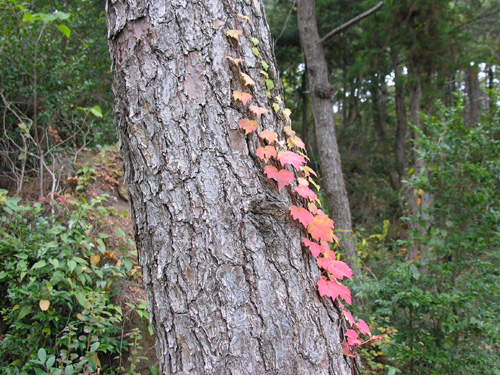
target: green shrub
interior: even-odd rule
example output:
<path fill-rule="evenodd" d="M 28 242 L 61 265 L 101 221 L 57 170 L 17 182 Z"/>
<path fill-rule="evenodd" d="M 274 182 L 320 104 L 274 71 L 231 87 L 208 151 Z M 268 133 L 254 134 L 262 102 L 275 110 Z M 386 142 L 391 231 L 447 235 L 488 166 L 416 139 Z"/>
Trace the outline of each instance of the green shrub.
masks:
<path fill-rule="evenodd" d="M 20 205 L 20 199 L 7 196 L 5 191 L 0 191 L 0 260 L 2 267 L 0 274 L 0 289 L 6 292 L 0 293 L 1 313 L 6 325 L 4 337 L 0 342 L 0 368 L 5 373 L 67 374 L 95 372 L 98 367 L 110 375 L 118 367 L 112 362 L 113 357 L 119 356 L 123 344 L 121 340 L 121 308 L 111 302 L 117 291 L 117 279 L 124 276 L 132 267 L 132 260 L 123 252 L 121 261 L 113 262 L 105 257 L 106 248 L 101 238 L 93 238 L 91 226 L 87 222 L 90 216 L 94 222 L 105 217 L 110 211 L 99 204 L 104 198 L 93 199 L 89 204 L 86 200 L 66 202 L 70 210 L 63 205 L 55 206 L 57 214 L 45 217 L 46 208 L 39 203 L 28 205 Z"/>

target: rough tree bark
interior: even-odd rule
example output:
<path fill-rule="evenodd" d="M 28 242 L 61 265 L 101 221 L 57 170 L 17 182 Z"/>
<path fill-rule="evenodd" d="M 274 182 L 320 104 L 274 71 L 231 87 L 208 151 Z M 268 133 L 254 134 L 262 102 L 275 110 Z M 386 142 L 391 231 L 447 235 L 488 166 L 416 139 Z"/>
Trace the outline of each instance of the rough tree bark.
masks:
<path fill-rule="evenodd" d="M 300 247 L 300 228 L 289 220 L 287 210 L 292 201 L 286 188 L 279 193 L 274 182 L 264 177 L 261 162 L 253 156 L 259 141 L 254 133 L 246 139 L 238 127 L 242 108 L 232 101 L 232 91 L 242 89 L 231 64 L 224 56 L 234 54 L 234 45 L 225 35 L 227 29 L 241 29 L 240 47 L 244 70 L 257 81 L 253 94 L 253 104 L 270 107 L 263 84 L 258 80 L 261 61 L 252 54 L 250 38 L 259 38 L 260 54 L 268 63 L 277 83 L 277 74 L 270 46 L 270 36 L 261 1 L 107 0 L 108 33 L 114 82 L 116 122 L 129 189 L 137 247 L 148 297 L 148 306 L 156 340 L 156 348 L 161 374 L 349 374 L 358 372 L 342 354 L 343 323 L 333 302 L 320 298 L 316 290 L 319 272 L 311 256 Z M 283 122 L 271 114 L 263 117 L 261 127 L 282 133 Z M 249 20 L 241 19 L 238 14 L 248 16 Z"/>

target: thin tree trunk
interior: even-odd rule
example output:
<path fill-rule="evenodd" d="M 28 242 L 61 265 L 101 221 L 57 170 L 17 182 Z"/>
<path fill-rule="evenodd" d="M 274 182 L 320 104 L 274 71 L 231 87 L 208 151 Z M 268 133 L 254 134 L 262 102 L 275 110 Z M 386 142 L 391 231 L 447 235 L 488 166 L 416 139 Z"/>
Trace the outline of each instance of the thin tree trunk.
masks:
<path fill-rule="evenodd" d="M 341 249 L 345 254 L 347 263 L 352 267 L 355 274 L 359 274 L 357 267 L 357 256 L 353 238 L 351 216 L 348 197 L 341 168 L 341 161 L 335 131 L 333 113 L 333 88 L 330 84 L 328 68 L 324 52 L 317 29 L 314 0 L 298 0 L 298 23 L 302 46 L 306 59 L 310 89 L 310 94 L 315 126 L 316 137 L 320 159 L 323 182 L 323 186 L 326 192 L 327 201 L 331 216 L 334 221 L 340 241 Z"/>
<path fill-rule="evenodd" d="M 333 303 L 319 297 L 315 287 L 320 275 L 311 255 L 301 248 L 302 231 L 288 218 L 288 208 L 292 201 L 286 188 L 279 193 L 274 182 L 264 178 L 261 161 L 253 156 L 259 142 L 255 133 L 246 138 L 237 127 L 245 108 L 232 101 L 233 90 L 242 90 L 235 66 L 224 57 L 235 54 L 235 45 L 225 36 L 228 29 L 241 29 L 240 48 L 243 69 L 252 77 L 259 77 L 261 57 L 268 62 L 270 75 L 278 82 L 275 62 L 270 46 L 270 36 L 261 1 L 237 2 L 218 0 L 194 1 L 156 0 L 152 1 L 106 1 L 114 83 L 116 123 L 125 165 L 137 246 L 148 298 L 148 307 L 156 340 L 160 374 L 312 374 L 351 374 L 351 361 L 342 355 L 343 323 Z M 283 121 L 271 111 L 260 120 L 261 128 L 282 132 Z M 271 108 L 263 84 L 256 78 L 252 104 Z M 259 38 L 260 57 L 253 55 L 251 38 Z M 276 94 L 283 95 L 278 87 Z"/>

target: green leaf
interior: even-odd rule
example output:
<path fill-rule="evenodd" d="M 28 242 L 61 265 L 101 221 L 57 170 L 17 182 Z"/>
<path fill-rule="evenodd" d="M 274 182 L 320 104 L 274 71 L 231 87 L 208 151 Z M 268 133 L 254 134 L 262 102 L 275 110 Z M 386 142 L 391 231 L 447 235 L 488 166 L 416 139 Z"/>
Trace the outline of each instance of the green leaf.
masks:
<path fill-rule="evenodd" d="M 267 79 L 266 82 L 265 80 L 267 90 L 272 90 L 274 88 L 274 84 L 272 80 Z"/>
<path fill-rule="evenodd" d="M 272 106 L 276 114 L 279 110 L 280 108 L 280 107 L 278 103 L 273 103 Z"/>
<path fill-rule="evenodd" d="M 389 367 L 389 369 L 387 375 L 394 375 L 396 372 L 396 368 L 392 367 Z"/>
<path fill-rule="evenodd" d="M 40 348 L 38 351 L 38 357 L 41 362 L 45 364 L 46 358 L 46 352 L 44 348 Z"/>
<path fill-rule="evenodd" d="M 95 352 L 98 348 L 100 345 L 100 343 L 98 342 L 96 342 L 92 344 L 90 348 L 90 352 Z"/>
<path fill-rule="evenodd" d="M 268 72 L 267 74 L 264 70 L 261 70 L 260 73 L 261 75 L 265 76 L 266 79 L 270 79 L 269 78 Z"/>
<path fill-rule="evenodd" d="M 253 54 L 257 57 L 259 56 L 259 52 L 257 48 L 255 47 L 253 48 L 252 49 Z"/>
<path fill-rule="evenodd" d="M 87 302 L 86 297 L 84 293 L 80 291 L 78 291 L 74 293 L 74 294 L 78 302 L 85 308 L 87 308 Z"/>
<path fill-rule="evenodd" d="M 16 320 L 20 320 L 22 319 L 31 312 L 32 308 L 32 306 L 30 305 L 23 305 L 25 306 L 21 307 L 20 311 L 16 319 Z"/>
<path fill-rule="evenodd" d="M 46 362 L 46 367 L 49 369 L 51 369 L 55 361 L 55 356 L 53 355 L 49 357 Z"/>
<path fill-rule="evenodd" d="M 46 264 L 47 263 L 43 260 L 36 262 L 32 267 L 32 269 L 36 269 L 44 267 Z"/>
<path fill-rule="evenodd" d="M 262 66 L 265 71 L 267 71 L 269 67 L 269 65 L 263 60 L 262 59 L 261 64 Z"/>
<path fill-rule="evenodd" d="M 415 171 L 414 168 L 412 168 L 408 171 L 408 175 L 412 175 L 414 172 Z"/>
<path fill-rule="evenodd" d="M 65 369 L 65 375 L 73 375 L 74 371 L 74 369 L 73 365 L 68 365 Z"/>
<path fill-rule="evenodd" d="M 93 106 L 95 107 L 90 108 L 90 112 L 95 116 L 101 118 L 103 117 L 102 112 L 102 111 L 99 105 Z"/>
<path fill-rule="evenodd" d="M 56 27 L 60 30 L 58 31 L 62 32 L 69 40 L 71 32 L 71 31 L 68 26 L 64 25 L 65 24 L 61 24 Z"/>
<path fill-rule="evenodd" d="M 251 40 L 254 45 L 254 46 L 258 46 L 259 42 L 260 41 L 256 38 L 252 38 Z"/>
<path fill-rule="evenodd" d="M 56 10 L 54 13 L 54 15 L 57 19 L 61 20 L 65 20 L 69 19 L 71 15 L 67 13 Z"/>
<path fill-rule="evenodd" d="M 126 233 L 121 229 L 120 228 L 116 228 L 116 232 L 119 237 L 125 237 L 126 235 Z"/>

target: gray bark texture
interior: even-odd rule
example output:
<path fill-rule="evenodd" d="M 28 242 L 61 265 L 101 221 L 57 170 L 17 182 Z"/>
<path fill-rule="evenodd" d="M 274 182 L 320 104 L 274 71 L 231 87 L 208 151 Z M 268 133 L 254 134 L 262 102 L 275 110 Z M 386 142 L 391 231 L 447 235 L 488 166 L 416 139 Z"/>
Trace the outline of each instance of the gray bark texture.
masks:
<path fill-rule="evenodd" d="M 341 162 L 334 125 L 333 108 L 333 88 L 330 83 L 330 77 L 322 43 L 318 33 L 315 9 L 315 0 L 298 0 L 297 16 L 302 48 L 305 55 L 309 81 L 312 110 L 314 119 L 316 140 L 320 158 L 322 177 L 322 184 L 325 189 L 330 216 L 334 220 L 342 251 L 346 257 L 346 261 L 352 268 L 355 276 L 360 275 L 357 266 L 357 255 L 354 243 L 349 202 L 341 167 Z"/>
<path fill-rule="evenodd" d="M 114 83 L 116 122 L 128 183 L 138 251 L 148 298 L 148 306 L 156 340 L 156 349 L 161 374 L 352 374 L 352 360 L 343 356 L 341 342 L 344 336 L 344 324 L 333 302 L 319 297 L 316 284 L 320 274 L 311 255 L 301 248 L 302 233 L 298 225 L 289 219 L 288 208 L 293 202 L 288 187 L 279 193 L 276 184 L 264 177 L 262 163 L 254 155 L 260 141 L 254 132 L 246 138 L 238 126 L 239 120 L 247 116 L 247 108 L 232 100 L 233 90 L 242 90 L 236 66 L 226 59 L 226 55 L 243 58 L 242 69 L 256 81 L 251 104 L 271 108 L 260 73 L 260 58 L 269 62 L 271 76 L 278 82 L 274 59 L 270 46 L 270 36 L 261 1 L 187 0 L 108 0 L 106 4 L 110 50 Z M 282 135 L 284 120 L 271 111 L 259 121 L 260 130 L 274 130 Z M 235 51 L 236 43 L 225 35 L 228 29 L 240 29 L 239 57 Z M 259 39 L 260 57 L 255 57 L 251 50 L 253 37 Z M 282 94 L 278 87 L 272 95 Z M 248 21 L 237 15 L 249 16 Z"/>

